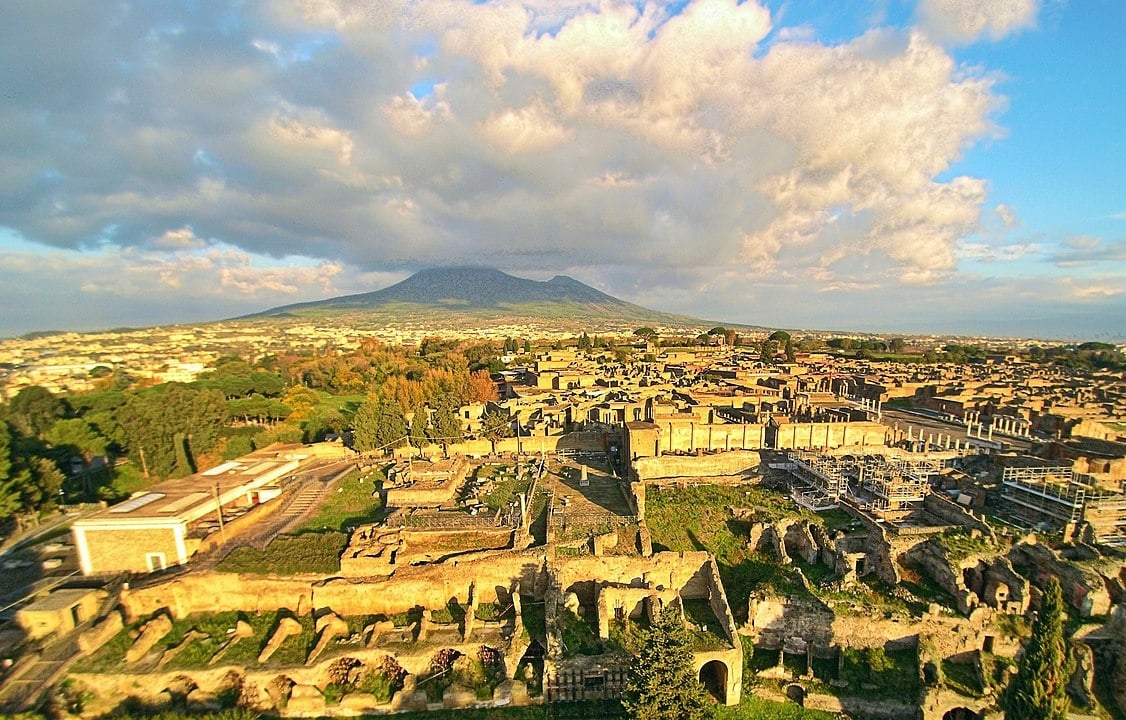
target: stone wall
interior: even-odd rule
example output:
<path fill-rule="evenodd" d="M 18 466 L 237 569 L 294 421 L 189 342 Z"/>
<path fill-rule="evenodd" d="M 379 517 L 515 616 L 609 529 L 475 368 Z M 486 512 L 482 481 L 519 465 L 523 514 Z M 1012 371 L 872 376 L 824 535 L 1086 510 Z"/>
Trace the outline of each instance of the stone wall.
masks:
<path fill-rule="evenodd" d="M 1101 576 L 1061 557 L 1049 547 L 1037 543 L 1033 535 L 1011 549 L 1008 557 L 1014 567 L 1021 569 L 1022 574 L 1030 578 L 1034 586 L 1043 587 L 1049 576 L 1057 577 L 1061 585 L 1064 600 L 1079 611 L 1080 616 L 1087 617 L 1107 614 L 1112 606 L 1106 583 Z"/>
<path fill-rule="evenodd" d="M 933 492 L 927 494 L 924 499 L 924 509 L 940 519 L 946 522 L 977 530 L 988 536 L 993 537 L 992 528 L 981 518 L 975 516 L 971 511 L 946 497 Z"/>
<path fill-rule="evenodd" d="M 869 422 L 842 422 L 838 423 L 796 423 L 779 425 L 775 445 L 775 449 L 820 448 L 832 448 L 858 445 L 862 446 L 873 445 L 882 446 L 886 440 L 888 428 L 882 424 Z"/>
<path fill-rule="evenodd" d="M 193 613 L 235 611 L 266 613 L 286 608 L 298 615 L 329 608 L 342 616 L 384 613 L 389 614 L 404 612 L 417 605 L 441 609 L 451 597 L 467 605 L 471 586 L 475 585 L 479 602 L 495 601 L 497 591 L 504 592 L 516 582 L 520 593 L 542 596 L 544 581 L 542 575 L 544 559 L 538 554 L 505 552 L 473 561 L 399 568 L 391 578 L 362 581 L 338 579 L 321 583 L 321 578 L 252 576 L 221 573 L 193 574 L 173 579 L 166 583 L 135 590 L 123 589 L 121 603 L 129 618 L 144 617 L 166 607 L 176 619 Z"/>
<path fill-rule="evenodd" d="M 565 590 L 577 582 L 588 582 L 595 578 L 604 582 L 636 587 L 647 587 L 650 582 L 656 588 L 674 588 L 679 590 L 689 584 L 710 557 L 709 553 L 700 551 L 679 553 L 669 552 L 656 553 L 650 557 L 606 556 L 569 558 L 557 561 L 552 571 L 560 586 Z"/>
<path fill-rule="evenodd" d="M 647 457 L 639 458 L 633 462 L 633 476 L 640 481 L 663 478 L 681 478 L 731 476 L 741 476 L 752 472 L 759 467 L 760 459 L 759 453 L 754 451 L 735 450 L 728 452 L 699 455 L 663 455 L 659 457 Z"/>

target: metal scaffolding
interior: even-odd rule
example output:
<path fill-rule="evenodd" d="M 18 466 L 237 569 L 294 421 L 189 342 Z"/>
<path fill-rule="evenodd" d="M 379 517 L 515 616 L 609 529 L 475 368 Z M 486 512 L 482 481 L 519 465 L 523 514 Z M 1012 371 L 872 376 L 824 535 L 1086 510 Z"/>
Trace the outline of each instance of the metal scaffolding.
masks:
<path fill-rule="evenodd" d="M 1098 542 L 1110 544 L 1126 544 L 1126 494 L 1098 490 L 1091 476 L 1073 472 L 1071 467 L 1040 467 L 1036 468 L 1005 468 L 1002 478 L 1002 495 L 1007 515 L 1019 525 L 1030 528 L 1045 526 L 1053 530 L 1060 530 L 1073 523 L 1087 522 Z"/>

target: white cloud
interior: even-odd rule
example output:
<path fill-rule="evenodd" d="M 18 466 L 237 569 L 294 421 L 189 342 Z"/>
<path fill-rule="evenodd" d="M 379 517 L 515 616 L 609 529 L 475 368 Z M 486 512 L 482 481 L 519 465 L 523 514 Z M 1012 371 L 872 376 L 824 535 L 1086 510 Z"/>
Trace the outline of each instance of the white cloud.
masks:
<path fill-rule="evenodd" d="M 969 147 L 1000 134 L 994 120 L 1005 107 L 993 73 L 958 65 L 942 43 L 950 38 L 999 37 L 1035 22 L 1035 4 L 923 2 L 918 30 L 877 29 L 833 45 L 819 41 L 811 26 L 782 27 L 759 0 L 693 0 L 684 5 L 620 0 L 293 0 L 250 7 L 220 2 L 213 12 L 187 13 L 177 4 L 135 4 L 112 14 L 93 5 L 68 13 L 40 3 L 0 31 L 0 63 L 34 63 L 12 83 L 13 101 L 0 107 L 7 143 L 0 151 L 0 223 L 37 242 L 63 248 L 118 247 L 125 277 L 208 298 L 298 298 L 351 287 L 361 272 L 401 275 L 421 265 L 466 262 L 595 278 L 614 267 L 609 292 L 631 291 L 630 277 L 650 278 L 657 300 L 681 297 L 673 282 L 739 303 L 737 289 L 768 274 L 815 289 L 856 292 L 957 281 L 959 260 L 1016 260 L 1024 250 L 1002 230 L 978 243 L 985 232 L 1016 222 L 1011 207 L 989 201 L 987 179 L 960 175 L 955 166 Z M 1062 264 L 1116 258 L 1116 245 L 1108 243 L 1047 256 Z M 111 293 L 99 275 L 104 257 L 93 251 L 97 268 L 84 283 Z M 234 248 L 252 261 L 205 253 L 216 248 Z M 292 269 L 273 266 L 290 255 L 306 259 Z M 146 293 L 140 281 L 122 280 L 137 299 Z M 218 30 L 219 16 L 238 19 Z"/>
<path fill-rule="evenodd" d="M 968 43 L 985 36 L 992 40 L 997 40 L 1012 34 L 1035 26 L 1039 5 L 1038 0 L 922 0 L 917 8 L 918 20 L 924 30 L 939 40 L 956 43 Z"/>
<path fill-rule="evenodd" d="M 569 140 L 571 133 L 553 118 L 553 113 L 537 98 L 520 109 L 509 109 L 491 116 L 480 125 L 480 132 L 486 142 L 508 153 L 539 152 L 556 148 Z"/>

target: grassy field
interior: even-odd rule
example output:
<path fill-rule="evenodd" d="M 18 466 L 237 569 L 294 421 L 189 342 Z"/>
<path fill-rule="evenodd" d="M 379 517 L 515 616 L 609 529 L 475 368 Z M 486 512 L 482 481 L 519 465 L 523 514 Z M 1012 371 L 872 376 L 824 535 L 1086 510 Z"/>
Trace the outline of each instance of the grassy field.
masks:
<path fill-rule="evenodd" d="M 361 471 L 355 471 L 342 478 L 326 497 L 311 517 L 298 529 L 296 533 L 335 531 L 343 532 L 360 525 L 378 522 L 384 517 L 384 508 L 379 493 L 385 478 L 384 473 L 375 467 Z"/>
<path fill-rule="evenodd" d="M 753 590 L 764 585 L 784 594 L 797 595 L 808 594 L 791 569 L 779 565 L 770 558 L 754 552 L 748 547 L 750 522 L 733 518 L 727 507 L 754 507 L 765 521 L 796 514 L 785 496 L 751 485 L 720 486 L 714 485 L 700 485 L 674 489 L 651 489 L 646 498 L 646 520 L 652 534 L 654 550 L 690 551 L 707 549 L 715 555 L 726 594 L 737 621 L 746 620 L 748 598 Z"/>
<path fill-rule="evenodd" d="M 340 532 L 306 533 L 298 535 L 280 535 L 262 551 L 252 547 L 239 547 L 217 565 L 216 570 L 220 572 L 251 574 L 277 574 L 281 575 L 308 574 L 334 575 L 340 570 L 339 556 L 348 542 L 348 535 Z"/>

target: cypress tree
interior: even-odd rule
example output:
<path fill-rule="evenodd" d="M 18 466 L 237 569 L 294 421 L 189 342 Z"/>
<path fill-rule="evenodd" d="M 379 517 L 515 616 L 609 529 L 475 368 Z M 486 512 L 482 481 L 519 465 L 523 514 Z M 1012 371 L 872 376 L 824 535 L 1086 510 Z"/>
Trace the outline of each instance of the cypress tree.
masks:
<path fill-rule="evenodd" d="M 678 610 L 671 605 L 664 608 L 647 634 L 644 646 L 631 665 L 623 706 L 634 720 L 702 720 L 713 715 L 706 692 L 695 675 L 689 637 Z"/>
<path fill-rule="evenodd" d="M 1063 633 L 1063 610 L 1062 591 L 1057 578 L 1051 577 L 1045 586 L 1038 614 L 1033 624 L 1031 637 L 1019 662 L 1017 675 L 1006 690 L 1003 703 L 1006 720 L 1064 720 L 1069 704 L 1066 688 L 1074 667 Z"/>

